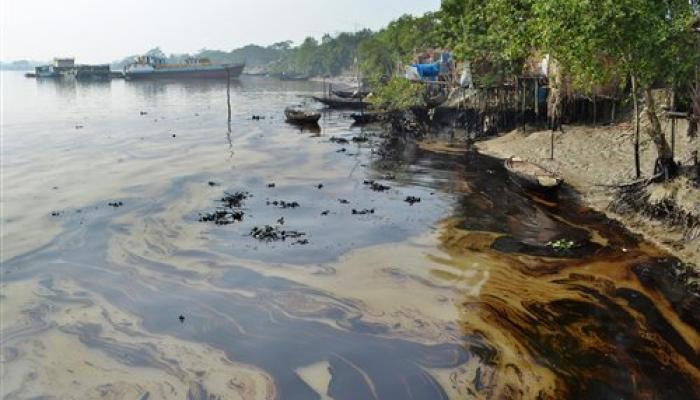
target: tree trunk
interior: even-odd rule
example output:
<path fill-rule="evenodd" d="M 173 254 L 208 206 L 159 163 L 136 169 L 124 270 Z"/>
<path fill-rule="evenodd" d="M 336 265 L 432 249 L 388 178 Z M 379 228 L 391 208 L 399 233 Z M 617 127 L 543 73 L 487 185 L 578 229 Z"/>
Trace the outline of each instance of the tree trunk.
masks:
<path fill-rule="evenodd" d="M 644 92 L 646 111 L 647 117 L 649 121 L 649 125 L 647 132 L 653 141 L 657 151 L 657 159 L 655 165 L 654 174 L 662 173 L 666 180 L 677 175 L 677 166 L 674 161 L 672 151 L 663 133 L 660 121 L 657 115 L 655 102 L 653 96 L 651 87 L 647 87 Z"/>
<path fill-rule="evenodd" d="M 551 131 L 556 131 L 561 123 L 562 91 L 562 81 L 561 70 L 558 62 L 554 58 L 550 58 L 549 69 L 549 79 L 548 112 L 549 123 Z"/>
<path fill-rule="evenodd" d="M 692 138 L 696 138 L 700 122 L 700 67 L 696 67 L 695 75 L 695 81 L 692 90 L 691 96 L 692 102 L 692 111 L 689 119 L 687 135 Z"/>
<path fill-rule="evenodd" d="M 634 121 L 635 125 L 634 136 L 634 151 L 635 167 L 636 177 L 638 180 L 641 176 L 640 157 L 639 153 L 640 143 L 640 121 L 638 99 L 637 95 L 636 78 L 633 76 L 631 77 L 632 95 L 634 110 L 635 119 Z"/>

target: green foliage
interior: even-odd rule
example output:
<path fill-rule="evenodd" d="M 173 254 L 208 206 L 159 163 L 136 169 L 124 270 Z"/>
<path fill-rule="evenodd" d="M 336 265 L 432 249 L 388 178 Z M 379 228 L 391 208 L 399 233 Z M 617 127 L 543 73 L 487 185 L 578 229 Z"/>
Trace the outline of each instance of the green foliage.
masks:
<path fill-rule="evenodd" d="M 546 246 L 551 248 L 557 252 L 565 252 L 574 248 L 578 245 L 573 241 L 566 239 L 559 239 L 555 241 L 546 242 Z"/>
<path fill-rule="evenodd" d="M 373 95 L 370 99 L 373 104 L 377 107 L 389 111 L 398 111 L 405 110 L 413 106 L 424 105 L 422 94 L 423 90 L 420 84 L 413 83 L 403 78 L 397 77 L 392 77 L 385 83 L 375 82 Z"/>
<path fill-rule="evenodd" d="M 439 17 L 437 13 L 428 13 L 419 17 L 404 15 L 388 24 L 388 26 L 360 43 L 359 51 L 361 62 L 361 68 L 363 75 L 372 79 L 387 78 L 393 76 L 398 64 L 412 61 L 415 51 L 428 48 L 440 47 L 441 42 L 438 31 Z"/>
<path fill-rule="evenodd" d="M 291 49 L 273 65 L 273 72 L 290 72 L 308 75 L 328 75 L 335 76 L 354 68 L 359 45 L 372 36 L 372 32 L 368 30 L 363 30 L 356 33 L 341 33 L 334 37 L 325 34 L 320 42 L 311 37 L 306 38 L 300 46 Z"/>

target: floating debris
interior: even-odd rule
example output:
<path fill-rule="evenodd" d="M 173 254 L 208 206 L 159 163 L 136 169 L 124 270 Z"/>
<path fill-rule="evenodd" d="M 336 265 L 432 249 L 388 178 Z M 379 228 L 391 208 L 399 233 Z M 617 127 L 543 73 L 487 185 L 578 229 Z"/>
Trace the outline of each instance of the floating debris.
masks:
<path fill-rule="evenodd" d="M 176 136 L 176 134 L 173 133 L 172 136 L 174 139 Z"/>
<path fill-rule="evenodd" d="M 291 230 L 282 230 L 278 227 L 274 227 L 269 225 L 266 225 L 262 227 L 255 227 L 250 231 L 250 235 L 256 239 L 263 241 L 285 241 L 290 238 L 299 238 L 306 235 L 304 232 L 295 231 Z"/>
<path fill-rule="evenodd" d="M 220 186 L 220 184 L 216 182 L 212 181 L 209 181 L 208 184 L 210 187 Z"/>
<path fill-rule="evenodd" d="M 185 321 L 185 316 L 183 315 L 179 315 L 178 320 L 179 318 L 180 323 L 184 323 Z"/>
<path fill-rule="evenodd" d="M 282 217 L 278 219 L 277 222 L 278 224 L 283 225 L 284 225 L 285 221 L 284 217 Z"/>
<path fill-rule="evenodd" d="M 258 115 L 253 115 L 252 118 L 252 120 L 264 120 L 265 118 L 264 116 Z"/>
<path fill-rule="evenodd" d="M 57 217 L 61 215 L 63 213 L 59 211 L 53 211 L 49 214 L 52 216 Z"/>
<path fill-rule="evenodd" d="M 148 114 L 148 112 L 144 111 L 140 111 L 140 115 L 143 116 Z"/>
<path fill-rule="evenodd" d="M 332 142 L 334 142 L 340 144 L 349 144 L 350 142 L 346 139 L 345 138 L 332 136 L 329 140 Z"/>
<path fill-rule="evenodd" d="M 275 188 L 276 186 L 276 184 L 274 183 L 268 183 L 267 186 L 269 188 Z"/>
<path fill-rule="evenodd" d="M 325 210 L 321 212 L 322 217 L 323 216 L 327 216 L 330 212 L 329 210 Z"/>
<path fill-rule="evenodd" d="M 363 143 L 368 141 L 369 139 L 365 136 L 356 136 L 351 139 L 351 140 L 356 143 Z"/>
<path fill-rule="evenodd" d="M 321 189 L 325 186 L 322 184 L 318 184 L 317 187 L 319 189 Z"/>
<path fill-rule="evenodd" d="M 231 193 L 225 192 L 225 196 L 221 198 L 220 202 L 223 202 L 225 207 L 232 208 L 241 208 L 243 201 L 252 196 L 247 192 L 237 192 Z"/>
<path fill-rule="evenodd" d="M 123 206 L 123 202 L 122 201 L 118 201 L 116 202 L 112 202 L 108 203 L 108 207 L 109 206 L 116 208 Z"/>
<path fill-rule="evenodd" d="M 394 180 L 396 179 L 396 175 L 392 174 L 387 174 L 383 176 L 382 179 L 387 180 Z"/>
<path fill-rule="evenodd" d="M 342 148 L 336 151 L 338 153 L 342 153 L 347 151 L 346 148 Z"/>
<path fill-rule="evenodd" d="M 352 209 L 352 214 L 355 215 L 360 215 L 373 214 L 375 213 L 375 209 L 373 208 L 371 209 L 366 209 L 360 210 Z"/>
<path fill-rule="evenodd" d="M 85 127 L 82 125 L 75 125 L 75 129 L 81 129 Z"/>
<path fill-rule="evenodd" d="M 218 208 L 210 213 L 200 214 L 199 222 L 213 222 L 217 225 L 227 225 L 242 221 L 245 214 L 241 208 L 244 200 L 252 196 L 247 192 L 239 192 L 231 193 L 225 192 L 225 196 L 220 199 L 224 206 Z"/>
<path fill-rule="evenodd" d="M 213 222 L 217 225 L 228 225 L 233 223 L 242 221 L 244 216 L 244 212 L 240 210 L 217 209 L 214 212 L 201 215 L 199 222 Z"/>
<path fill-rule="evenodd" d="M 403 200 L 408 203 L 412 206 L 413 204 L 421 202 L 421 198 L 413 196 L 408 196 Z"/>
<path fill-rule="evenodd" d="M 339 203 L 342 204 L 349 204 L 349 201 L 345 199 L 338 199 Z"/>
<path fill-rule="evenodd" d="M 380 184 L 373 180 L 365 180 L 363 183 L 368 186 L 374 191 L 381 191 L 379 192 L 385 191 L 391 189 L 391 187 L 384 185 Z"/>
<path fill-rule="evenodd" d="M 277 200 L 273 201 L 267 201 L 267 205 L 271 205 L 276 207 L 285 208 L 295 208 L 300 207 L 299 203 L 295 201 L 289 202 L 282 200 Z"/>

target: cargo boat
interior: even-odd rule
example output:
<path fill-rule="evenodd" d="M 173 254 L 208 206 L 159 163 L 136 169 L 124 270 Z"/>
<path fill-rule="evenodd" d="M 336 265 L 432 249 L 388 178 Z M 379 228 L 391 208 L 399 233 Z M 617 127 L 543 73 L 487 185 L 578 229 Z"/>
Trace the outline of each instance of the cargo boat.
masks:
<path fill-rule="evenodd" d="M 124 68 L 124 77 L 129 80 L 134 79 L 158 79 L 162 78 L 175 79 L 213 79 L 238 78 L 243 71 L 245 64 L 217 64 L 211 63 L 207 58 L 188 58 L 184 63 L 178 64 L 167 64 L 164 59 L 151 56 L 139 56 L 135 62 L 128 65 Z"/>

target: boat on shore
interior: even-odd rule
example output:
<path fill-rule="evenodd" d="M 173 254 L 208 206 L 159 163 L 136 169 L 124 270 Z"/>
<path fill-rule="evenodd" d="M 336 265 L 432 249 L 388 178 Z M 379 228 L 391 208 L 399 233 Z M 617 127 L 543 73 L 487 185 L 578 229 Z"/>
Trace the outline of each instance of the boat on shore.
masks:
<path fill-rule="evenodd" d="M 542 192 L 552 192 L 557 190 L 564 181 L 555 174 L 536 164 L 525 161 L 518 157 L 512 157 L 504 161 L 504 166 L 514 180 L 524 188 Z"/>
<path fill-rule="evenodd" d="M 285 109 L 284 114 L 285 112 L 286 121 L 289 122 L 304 124 L 315 124 L 319 121 L 321 117 L 321 113 L 317 111 L 306 108 L 302 106 L 290 106 Z"/>
<path fill-rule="evenodd" d="M 128 80 L 141 79 L 158 79 L 162 78 L 175 79 L 181 78 L 184 79 L 231 79 L 238 78 L 243 72 L 245 65 L 244 63 L 234 64 L 213 64 L 209 59 L 203 58 L 188 58 L 184 63 L 178 64 L 167 64 L 164 59 L 151 56 L 140 56 L 135 62 L 128 65 L 124 68 L 124 78 Z"/>

